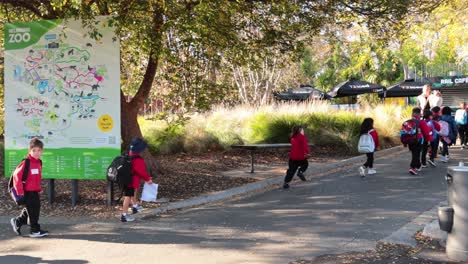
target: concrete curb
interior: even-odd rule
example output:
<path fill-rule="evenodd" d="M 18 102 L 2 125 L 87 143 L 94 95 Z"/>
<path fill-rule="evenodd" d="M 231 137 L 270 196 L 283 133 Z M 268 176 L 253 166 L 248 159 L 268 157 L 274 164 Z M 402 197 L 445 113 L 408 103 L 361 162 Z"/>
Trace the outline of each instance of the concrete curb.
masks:
<path fill-rule="evenodd" d="M 268 179 L 221 191 L 207 194 L 188 199 L 183 201 L 171 202 L 161 207 L 150 210 L 146 210 L 138 214 L 134 215 L 136 219 L 143 219 L 157 216 L 172 210 L 177 210 L 189 208 L 225 200 L 241 195 L 245 195 L 251 193 L 279 184 L 283 183 L 284 176 L 278 176 L 273 178 Z M 315 175 L 325 173 L 333 169 L 344 167 L 349 165 L 363 163 L 366 159 L 366 155 L 361 155 L 354 157 L 328 164 L 319 168 L 312 168 L 305 174 L 310 175 Z M 398 146 L 376 152 L 376 159 L 404 150 L 403 146 Z"/>
<path fill-rule="evenodd" d="M 429 224 L 435 219 L 437 219 L 437 214 L 438 208 L 443 202 L 440 203 L 440 204 L 425 212 L 421 214 L 410 222 L 388 236 L 377 242 L 391 243 L 394 244 L 408 245 L 414 247 L 418 244 L 417 243 L 413 236 L 418 230 L 423 230 L 425 226 Z"/>

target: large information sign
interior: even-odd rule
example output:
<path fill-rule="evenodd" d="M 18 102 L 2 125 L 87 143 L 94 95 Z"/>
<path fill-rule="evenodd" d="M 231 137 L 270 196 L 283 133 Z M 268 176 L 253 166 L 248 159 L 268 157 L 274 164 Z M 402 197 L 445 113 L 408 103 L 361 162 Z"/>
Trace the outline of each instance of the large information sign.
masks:
<path fill-rule="evenodd" d="M 43 165 L 43 178 L 66 179 L 104 179 L 107 167 L 115 156 L 120 153 L 120 56 L 119 41 L 114 32 L 113 28 L 108 26 L 107 18 L 101 17 L 93 25 L 93 29 L 85 28 L 81 20 L 52 20 L 32 22 L 9 23 L 5 24 L 5 148 L 5 176 L 9 176 L 16 166 L 27 154 L 29 141 L 36 136 L 44 142 Z M 88 32 L 94 32 L 95 38 L 90 38 Z"/>

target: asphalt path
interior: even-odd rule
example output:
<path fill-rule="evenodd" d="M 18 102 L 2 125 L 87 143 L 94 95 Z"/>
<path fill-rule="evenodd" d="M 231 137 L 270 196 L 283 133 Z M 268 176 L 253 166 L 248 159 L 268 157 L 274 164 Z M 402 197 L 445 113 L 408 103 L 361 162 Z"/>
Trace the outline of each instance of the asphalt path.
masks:
<path fill-rule="evenodd" d="M 9 223 L 9 216 L 0 216 L 0 263 L 194 263 L 286 263 L 298 259 L 311 259 L 319 255 L 372 249 L 378 241 L 394 233 L 417 217 L 446 199 L 446 189 L 445 176 L 448 166 L 455 166 L 461 160 L 468 164 L 468 150 L 451 149 L 451 159 L 447 165 L 439 162 L 436 168 L 425 168 L 417 177 L 407 173 L 410 156 L 408 150 L 382 158 L 377 158 L 375 167 L 378 173 L 361 179 L 357 172 L 357 165 L 325 176 L 313 177 L 307 182 L 294 182 L 287 191 L 279 188 L 238 200 L 182 211 L 125 224 L 116 221 L 98 221 L 90 219 L 45 218 L 41 219 L 42 226 L 51 232 L 50 237 L 41 239 L 14 236 Z M 23 233 L 27 233 L 27 227 L 23 227 Z"/>

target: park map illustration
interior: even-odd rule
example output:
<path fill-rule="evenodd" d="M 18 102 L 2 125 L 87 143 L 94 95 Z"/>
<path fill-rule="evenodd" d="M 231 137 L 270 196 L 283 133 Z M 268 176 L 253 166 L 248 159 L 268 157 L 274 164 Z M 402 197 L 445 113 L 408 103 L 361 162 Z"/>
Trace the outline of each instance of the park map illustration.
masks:
<path fill-rule="evenodd" d="M 93 44 L 88 42 L 80 46 L 69 45 L 63 42 L 52 41 L 44 45 L 35 45 L 24 51 L 21 64 L 14 65 L 14 80 L 25 84 L 30 89 L 36 91 L 25 96 L 16 97 L 16 112 L 24 122 L 25 134 L 17 136 L 24 138 L 38 137 L 47 141 L 65 135 L 64 131 L 70 128 L 75 120 L 97 119 L 96 106 L 101 101 L 106 99 L 100 95 L 101 90 L 106 88 L 107 69 L 105 64 L 92 64 L 91 60 Z M 55 34 L 46 35 L 46 38 L 56 38 Z"/>

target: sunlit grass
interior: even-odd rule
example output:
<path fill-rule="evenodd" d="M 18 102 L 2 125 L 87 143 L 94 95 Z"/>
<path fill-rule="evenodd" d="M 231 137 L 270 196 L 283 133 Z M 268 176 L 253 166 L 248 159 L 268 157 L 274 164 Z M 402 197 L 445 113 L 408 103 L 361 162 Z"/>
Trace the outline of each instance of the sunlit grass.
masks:
<path fill-rule="evenodd" d="M 219 106 L 208 112 L 187 115 L 188 121 L 175 123 L 153 120 L 139 119 L 142 132 L 149 142 L 153 151 L 162 153 L 183 151 L 192 152 L 201 152 L 216 148 L 227 149 L 234 144 L 267 143 L 281 143 L 288 142 L 288 137 L 292 126 L 298 124 L 303 125 L 309 140 L 312 144 L 325 146 L 330 145 L 339 147 L 347 152 L 355 152 L 362 120 L 366 117 L 373 117 L 375 127 L 384 143 L 395 143 L 402 121 L 409 118 L 408 110 L 397 105 L 380 105 L 354 110 L 337 110 L 333 108 L 327 102 L 318 101 L 310 103 L 304 103 L 292 102 L 255 107 L 246 105 L 240 105 L 232 108 Z"/>

